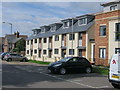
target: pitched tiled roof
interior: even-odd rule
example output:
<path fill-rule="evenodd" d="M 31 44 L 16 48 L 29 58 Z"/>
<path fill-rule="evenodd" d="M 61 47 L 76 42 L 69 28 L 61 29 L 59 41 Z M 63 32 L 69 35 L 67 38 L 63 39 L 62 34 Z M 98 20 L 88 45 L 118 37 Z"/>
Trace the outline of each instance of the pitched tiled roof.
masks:
<path fill-rule="evenodd" d="M 63 28 L 63 24 L 58 30 L 54 32 L 48 31 L 44 33 L 40 33 L 36 35 L 32 35 L 27 38 L 27 40 L 29 40 L 37 38 L 52 37 L 50 36 L 54 35 L 63 34 L 68 33 L 72 33 L 72 26 L 68 28 Z M 90 22 L 89 23 L 85 25 L 80 25 L 82 26 L 78 25 L 78 20 L 73 26 L 73 30 L 74 34 L 76 32 L 83 32 L 88 30 L 94 23 L 94 21 Z"/>
<path fill-rule="evenodd" d="M 17 36 L 13 34 L 8 34 L 4 37 L 7 39 L 8 43 L 15 43 L 22 38 L 25 39 L 27 38 L 27 35 L 19 35 L 19 38 L 15 37 Z"/>

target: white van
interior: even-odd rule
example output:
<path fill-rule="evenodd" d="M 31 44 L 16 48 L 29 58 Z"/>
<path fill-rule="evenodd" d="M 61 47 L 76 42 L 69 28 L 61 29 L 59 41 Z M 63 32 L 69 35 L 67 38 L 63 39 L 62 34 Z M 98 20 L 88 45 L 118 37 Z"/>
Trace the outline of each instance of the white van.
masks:
<path fill-rule="evenodd" d="M 120 88 L 120 54 L 116 54 L 112 56 L 110 63 L 109 76 L 109 80 L 115 89 L 116 88 Z"/>

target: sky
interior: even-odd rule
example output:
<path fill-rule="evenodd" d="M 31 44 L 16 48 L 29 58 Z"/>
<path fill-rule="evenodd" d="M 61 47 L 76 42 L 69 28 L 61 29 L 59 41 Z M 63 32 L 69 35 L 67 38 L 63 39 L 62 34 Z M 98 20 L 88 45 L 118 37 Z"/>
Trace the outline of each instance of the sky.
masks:
<path fill-rule="evenodd" d="M 41 27 L 39 26 L 48 25 L 57 22 L 61 22 L 59 21 L 65 19 L 82 15 L 87 14 L 95 13 L 97 12 L 101 12 L 103 8 L 99 5 L 103 3 L 104 2 L 3 2 L 1 3 L 0 4 L 0 9 L 2 9 L 2 15 L 0 12 L 0 16 L 2 16 L 2 24 L 2 34 L 1 32 L 0 36 L 5 36 L 5 34 L 10 34 L 11 32 L 11 25 L 7 23 L 9 23 L 12 23 L 12 31 L 13 33 L 19 30 L 20 34 L 28 35 L 28 36 L 32 34 L 32 29 L 39 28 Z M 3 22 L 7 22 L 5 23 L 3 23 Z"/>

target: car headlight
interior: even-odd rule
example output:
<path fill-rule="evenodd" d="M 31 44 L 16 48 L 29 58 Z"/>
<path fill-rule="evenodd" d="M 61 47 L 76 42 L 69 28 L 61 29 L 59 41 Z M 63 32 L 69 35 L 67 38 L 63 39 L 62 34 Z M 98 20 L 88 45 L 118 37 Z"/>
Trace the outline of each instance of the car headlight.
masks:
<path fill-rule="evenodd" d="M 63 64 L 57 64 L 55 65 L 53 66 L 55 67 L 57 67 Z"/>

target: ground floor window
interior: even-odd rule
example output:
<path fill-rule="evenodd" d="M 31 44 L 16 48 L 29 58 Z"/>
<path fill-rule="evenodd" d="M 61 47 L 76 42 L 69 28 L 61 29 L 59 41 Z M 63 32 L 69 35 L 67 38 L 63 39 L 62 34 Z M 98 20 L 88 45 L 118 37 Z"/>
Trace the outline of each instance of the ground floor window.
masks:
<path fill-rule="evenodd" d="M 46 50 L 43 50 L 43 54 L 46 54 L 47 53 Z"/>
<path fill-rule="evenodd" d="M 120 53 L 120 48 L 115 48 L 115 54 Z"/>
<path fill-rule="evenodd" d="M 29 54 L 29 50 L 27 50 L 27 54 Z"/>
<path fill-rule="evenodd" d="M 106 57 L 106 48 L 100 48 L 99 51 L 99 58 L 105 59 Z"/>
<path fill-rule="evenodd" d="M 35 55 L 37 52 L 36 48 L 34 51 Z"/>
<path fill-rule="evenodd" d="M 58 54 L 59 52 L 59 50 L 57 49 L 55 49 L 54 54 Z"/>
<path fill-rule="evenodd" d="M 69 55 L 74 55 L 74 49 L 69 49 Z"/>

